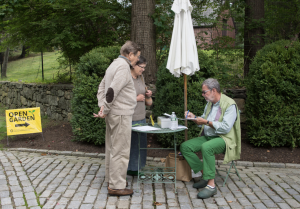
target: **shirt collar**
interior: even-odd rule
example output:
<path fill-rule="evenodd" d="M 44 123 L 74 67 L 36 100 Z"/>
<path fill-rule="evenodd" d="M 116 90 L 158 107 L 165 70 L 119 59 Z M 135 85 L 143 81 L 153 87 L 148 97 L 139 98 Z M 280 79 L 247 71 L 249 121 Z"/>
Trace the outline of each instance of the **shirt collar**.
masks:
<path fill-rule="evenodd" d="M 220 100 L 216 103 L 212 105 L 215 107 L 219 106 L 220 102 Z"/>
<path fill-rule="evenodd" d="M 125 60 L 129 65 L 131 69 L 132 67 L 131 63 L 128 58 L 127 58 L 124 56 L 120 55 L 117 57 L 125 59 Z"/>

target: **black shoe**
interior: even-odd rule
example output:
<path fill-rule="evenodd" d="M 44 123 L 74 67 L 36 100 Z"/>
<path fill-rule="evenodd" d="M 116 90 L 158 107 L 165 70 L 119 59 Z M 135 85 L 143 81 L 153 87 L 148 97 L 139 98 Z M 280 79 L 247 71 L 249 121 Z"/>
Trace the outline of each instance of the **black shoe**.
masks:
<path fill-rule="evenodd" d="M 197 188 L 197 189 L 206 187 L 208 182 L 208 180 L 200 179 L 201 180 L 193 184 L 193 188 Z"/>
<path fill-rule="evenodd" d="M 134 176 L 138 176 L 138 171 L 134 171 L 128 170 L 127 173 L 127 175 Z"/>
<path fill-rule="evenodd" d="M 206 186 L 203 190 L 198 193 L 197 197 L 200 199 L 206 199 L 211 197 L 217 194 L 217 190 L 216 186 L 213 188 L 208 187 L 210 186 Z"/>

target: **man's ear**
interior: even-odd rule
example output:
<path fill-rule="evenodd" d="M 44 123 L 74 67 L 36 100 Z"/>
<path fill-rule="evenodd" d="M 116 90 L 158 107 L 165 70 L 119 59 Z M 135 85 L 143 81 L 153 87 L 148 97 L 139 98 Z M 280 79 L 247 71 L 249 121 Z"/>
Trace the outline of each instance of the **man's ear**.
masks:
<path fill-rule="evenodd" d="M 134 57 L 135 56 L 133 52 L 130 52 L 129 55 L 129 57 Z"/>

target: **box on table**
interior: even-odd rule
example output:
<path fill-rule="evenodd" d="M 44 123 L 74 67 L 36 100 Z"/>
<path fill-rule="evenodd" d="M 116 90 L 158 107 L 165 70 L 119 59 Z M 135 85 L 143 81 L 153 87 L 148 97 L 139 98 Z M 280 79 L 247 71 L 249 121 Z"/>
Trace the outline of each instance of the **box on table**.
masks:
<path fill-rule="evenodd" d="M 170 128 L 171 126 L 171 118 L 169 118 L 164 116 L 160 116 L 157 118 L 157 122 L 158 126 L 160 126 L 162 128 Z"/>

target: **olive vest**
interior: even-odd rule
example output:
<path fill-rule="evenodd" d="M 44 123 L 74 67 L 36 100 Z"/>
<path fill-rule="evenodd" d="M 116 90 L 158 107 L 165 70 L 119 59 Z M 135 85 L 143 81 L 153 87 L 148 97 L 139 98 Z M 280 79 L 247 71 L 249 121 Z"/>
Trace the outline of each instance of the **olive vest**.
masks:
<path fill-rule="evenodd" d="M 240 114 L 237 106 L 234 100 L 227 96 L 223 94 L 221 94 L 220 102 L 221 114 L 218 121 L 220 122 L 224 119 L 223 118 L 225 112 L 228 107 L 234 104 L 236 106 L 237 116 L 236 120 L 232 128 L 229 132 L 229 133 L 222 135 L 218 135 L 225 141 L 226 145 L 225 157 L 222 164 L 226 164 L 233 160 L 237 160 L 240 159 L 241 149 L 241 137 L 240 118 Z M 211 110 L 212 104 L 210 101 L 207 106 L 207 109 L 205 113 L 205 118 L 203 119 L 207 119 L 208 115 L 209 114 Z M 204 128 L 204 124 L 201 130 L 199 135 L 200 137 L 202 133 Z"/>

